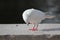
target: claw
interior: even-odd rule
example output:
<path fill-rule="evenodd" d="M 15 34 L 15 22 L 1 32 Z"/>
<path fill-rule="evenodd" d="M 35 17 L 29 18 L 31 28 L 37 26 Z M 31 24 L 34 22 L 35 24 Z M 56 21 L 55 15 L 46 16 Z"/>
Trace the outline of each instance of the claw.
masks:
<path fill-rule="evenodd" d="M 39 30 L 36 28 L 33 28 L 28 30 L 37 31 Z"/>

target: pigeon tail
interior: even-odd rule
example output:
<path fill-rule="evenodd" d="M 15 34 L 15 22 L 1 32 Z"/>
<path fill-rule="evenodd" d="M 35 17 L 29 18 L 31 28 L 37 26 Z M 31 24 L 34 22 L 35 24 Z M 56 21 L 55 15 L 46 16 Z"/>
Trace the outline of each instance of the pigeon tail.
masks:
<path fill-rule="evenodd" d="M 50 18 L 55 18 L 57 16 L 51 15 L 46 15 L 46 18 L 52 19 Z"/>

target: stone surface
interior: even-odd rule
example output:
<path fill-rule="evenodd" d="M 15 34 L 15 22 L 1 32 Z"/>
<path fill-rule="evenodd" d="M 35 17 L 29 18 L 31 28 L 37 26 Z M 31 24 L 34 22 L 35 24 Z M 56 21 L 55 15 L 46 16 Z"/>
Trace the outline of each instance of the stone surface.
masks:
<path fill-rule="evenodd" d="M 25 24 L 0 24 L 0 35 L 42 35 L 46 34 L 55 35 L 60 35 L 60 24 L 39 24 L 38 29 L 38 31 L 32 31 L 28 29 L 31 29 L 33 27 L 32 24 L 28 24 L 30 25 L 28 26 Z"/>

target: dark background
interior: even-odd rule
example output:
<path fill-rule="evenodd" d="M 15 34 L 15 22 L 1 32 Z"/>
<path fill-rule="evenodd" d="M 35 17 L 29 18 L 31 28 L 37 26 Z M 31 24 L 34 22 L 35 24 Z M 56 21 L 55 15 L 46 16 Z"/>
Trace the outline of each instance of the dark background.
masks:
<path fill-rule="evenodd" d="M 42 21 L 42 23 L 44 22 L 44 23 L 60 23 L 59 21 L 60 21 L 60 18 L 59 18 L 60 17 L 60 11 L 59 10 L 60 10 L 60 1 L 59 0 L 0 0 L 0 24 L 4 23 L 3 24 L 8 24 L 9 23 L 9 24 L 12 24 L 12 23 L 24 23 L 23 19 L 22 19 L 22 13 L 23 13 L 23 11 L 25 11 L 26 9 L 33 8 L 43 11 L 43 12 L 49 12 L 50 14 L 53 14 L 56 15 L 56 18 L 53 19 L 46 19 Z M 54 9 L 54 10 L 53 10 Z M 51 13 L 50 12 L 51 12 Z"/>
<path fill-rule="evenodd" d="M 35 6 L 38 6 L 34 0 L 0 0 L 0 23 L 24 23 L 23 19 L 22 18 L 22 14 L 24 10 L 31 8 L 39 8 Z M 41 5 L 41 4 L 40 3 L 40 5 Z"/>

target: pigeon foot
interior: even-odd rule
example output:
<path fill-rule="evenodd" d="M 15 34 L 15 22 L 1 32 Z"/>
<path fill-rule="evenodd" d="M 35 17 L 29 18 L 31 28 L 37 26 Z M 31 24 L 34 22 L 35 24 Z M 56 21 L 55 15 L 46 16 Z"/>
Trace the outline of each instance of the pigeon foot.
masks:
<path fill-rule="evenodd" d="M 28 30 L 37 31 L 39 30 L 36 28 L 33 28 Z"/>

